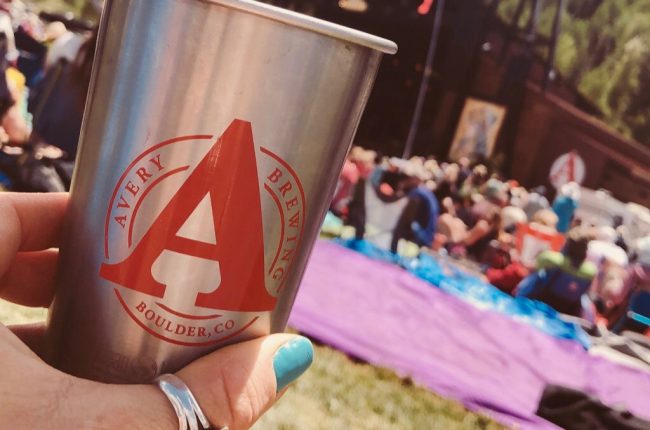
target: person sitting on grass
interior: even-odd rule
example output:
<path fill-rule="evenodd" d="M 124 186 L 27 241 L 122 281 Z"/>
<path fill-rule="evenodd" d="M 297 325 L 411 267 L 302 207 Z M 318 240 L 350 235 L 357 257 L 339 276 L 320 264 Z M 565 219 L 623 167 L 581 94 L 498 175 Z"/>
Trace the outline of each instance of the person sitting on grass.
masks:
<path fill-rule="evenodd" d="M 436 197 L 432 191 L 422 185 L 422 175 L 414 169 L 404 169 L 402 180 L 399 183 L 399 189 L 403 190 L 407 196 L 408 202 L 398 221 L 394 231 L 393 238 L 391 244 L 391 251 L 397 252 L 398 243 L 401 238 L 412 242 L 421 247 L 431 247 L 434 240 L 440 209 L 438 201 Z"/>
<path fill-rule="evenodd" d="M 597 269 L 594 264 L 586 260 L 588 244 L 592 238 L 588 230 L 581 228 L 576 228 L 569 231 L 566 244 L 562 253 L 551 251 L 544 251 L 537 258 L 537 270 L 527 277 L 519 284 L 517 295 L 544 302 L 559 312 L 565 314 L 578 317 L 582 316 L 582 297 L 588 291 L 593 279 L 596 275 Z"/>
<path fill-rule="evenodd" d="M 472 258 L 476 261 L 482 261 L 485 254 L 489 247 L 490 243 L 494 240 L 498 239 L 501 227 L 501 210 L 497 207 L 490 207 L 483 213 L 474 226 L 468 230 L 467 235 L 462 242 L 465 247 L 468 256 Z"/>
<path fill-rule="evenodd" d="M 483 260 L 487 267 L 485 271 L 485 276 L 490 283 L 508 294 L 512 294 L 519 283 L 528 275 L 529 271 L 521 262 L 516 247 L 514 233 L 518 225 L 526 223 L 527 219 L 525 212 L 520 208 L 513 206 L 507 206 L 501 210 L 502 226 L 502 230 L 497 241 L 493 241 Z"/>
<path fill-rule="evenodd" d="M 554 201 L 552 207 L 558 218 L 557 230 L 562 233 L 566 233 L 571 227 L 574 220 L 576 209 L 578 208 L 581 194 L 579 185 L 574 182 L 569 182 L 561 187 L 558 195 Z"/>
<path fill-rule="evenodd" d="M 623 314 L 615 322 L 613 329 L 614 332 L 619 333 L 626 331 L 631 331 L 641 333 L 650 333 L 650 235 L 638 240 L 636 245 L 637 261 L 629 267 L 624 288 L 628 296 L 627 300 L 623 307 Z"/>

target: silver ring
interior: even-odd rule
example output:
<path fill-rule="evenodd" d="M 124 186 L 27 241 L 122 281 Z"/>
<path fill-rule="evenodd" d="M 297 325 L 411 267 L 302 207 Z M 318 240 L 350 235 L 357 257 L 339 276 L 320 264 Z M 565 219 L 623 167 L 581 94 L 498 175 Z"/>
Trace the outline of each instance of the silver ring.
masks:
<path fill-rule="evenodd" d="M 164 374 L 156 378 L 155 382 L 171 403 L 179 421 L 179 430 L 210 430 L 212 428 L 204 413 L 190 390 L 181 379 L 172 374 Z M 228 430 L 228 427 L 222 427 L 218 430 Z"/>

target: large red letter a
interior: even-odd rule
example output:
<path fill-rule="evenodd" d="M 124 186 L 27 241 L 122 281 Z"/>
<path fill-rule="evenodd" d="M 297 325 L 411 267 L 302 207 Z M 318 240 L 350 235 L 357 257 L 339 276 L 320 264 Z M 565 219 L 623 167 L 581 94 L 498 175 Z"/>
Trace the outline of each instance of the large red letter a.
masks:
<path fill-rule="evenodd" d="M 151 272 L 152 265 L 165 249 L 179 253 L 220 262 L 221 284 L 215 283 L 215 289 L 209 293 L 197 293 L 195 304 L 205 308 L 246 312 L 257 312 L 274 309 L 276 299 L 268 293 L 265 287 L 263 233 L 261 206 L 254 145 L 250 123 L 236 119 L 217 141 L 180 188 L 144 235 L 128 258 L 117 264 L 102 264 L 99 276 L 120 285 L 156 297 L 163 298 L 167 287 L 154 279 Z M 178 231 L 209 192 L 217 244 L 205 243 L 177 235 Z M 191 285 L 187 285 L 188 294 L 195 294 Z"/>

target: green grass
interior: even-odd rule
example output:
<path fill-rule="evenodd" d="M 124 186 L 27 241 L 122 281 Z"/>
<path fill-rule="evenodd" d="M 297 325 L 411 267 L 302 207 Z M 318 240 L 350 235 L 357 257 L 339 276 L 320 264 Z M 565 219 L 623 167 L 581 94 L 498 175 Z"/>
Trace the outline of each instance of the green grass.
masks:
<path fill-rule="evenodd" d="M 258 430 L 274 429 L 285 430 L 312 429 L 316 430 L 349 429 L 369 430 L 388 429 L 464 430 L 477 429 L 500 429 L 505 428 L 483 416 L 469 412 L 462 405 L 435 395 L 423 388 L 413 385 L 409 380 L 400 378 L 392 371 L 353 361 L 340 352 L 324 346 L 317 346 L 314 364 L 288 391 L 280 402 L 263 417 L 253 429 Z"/>
<path fill-rule="evenodd" d="M 325 346 L 317 345 L 315 359 L 311 368 L 294 384 L 290 387 L 284 397 L 254 426 L 254 430 L 336 430 L 340 429 L 363 430 L 403 429 L 446 430 L 503 429 L 504 427 L 483 416 L 468 411 L 459 403 L 442 398 L 414 384 L 409 380 L 400 378 L 392 371 L 353 361 L 344 354 Z M 21 307 L 0 300 L 0 323 L 9 324 L 35 322 L 45 320 L 46 310 Z"/>

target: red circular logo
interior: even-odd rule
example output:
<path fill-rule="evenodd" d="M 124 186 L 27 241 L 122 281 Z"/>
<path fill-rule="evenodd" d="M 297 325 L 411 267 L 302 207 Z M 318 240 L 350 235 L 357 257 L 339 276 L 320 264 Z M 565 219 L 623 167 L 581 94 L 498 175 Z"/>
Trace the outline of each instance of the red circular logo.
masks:
<path fill-rule="evenodd" d="M 180 137 L 157 144 L 138 156 L 126 169 L 117 183 L 110 201 L 105 222 L 105 260 L 100 269 L 100 276 L 111 283 L 117 299 L 130 317 L 151 335 L 175 344 L 191 346 L 206 346 L 232 339 L 268 317 L 286 280 L 303 233 L 306 205 L 303 189 L 298 177 L 289 164 L 268 149 L 254 145 L 251 123 L 235 119 L 221 136 L 200 135 Z"/>

